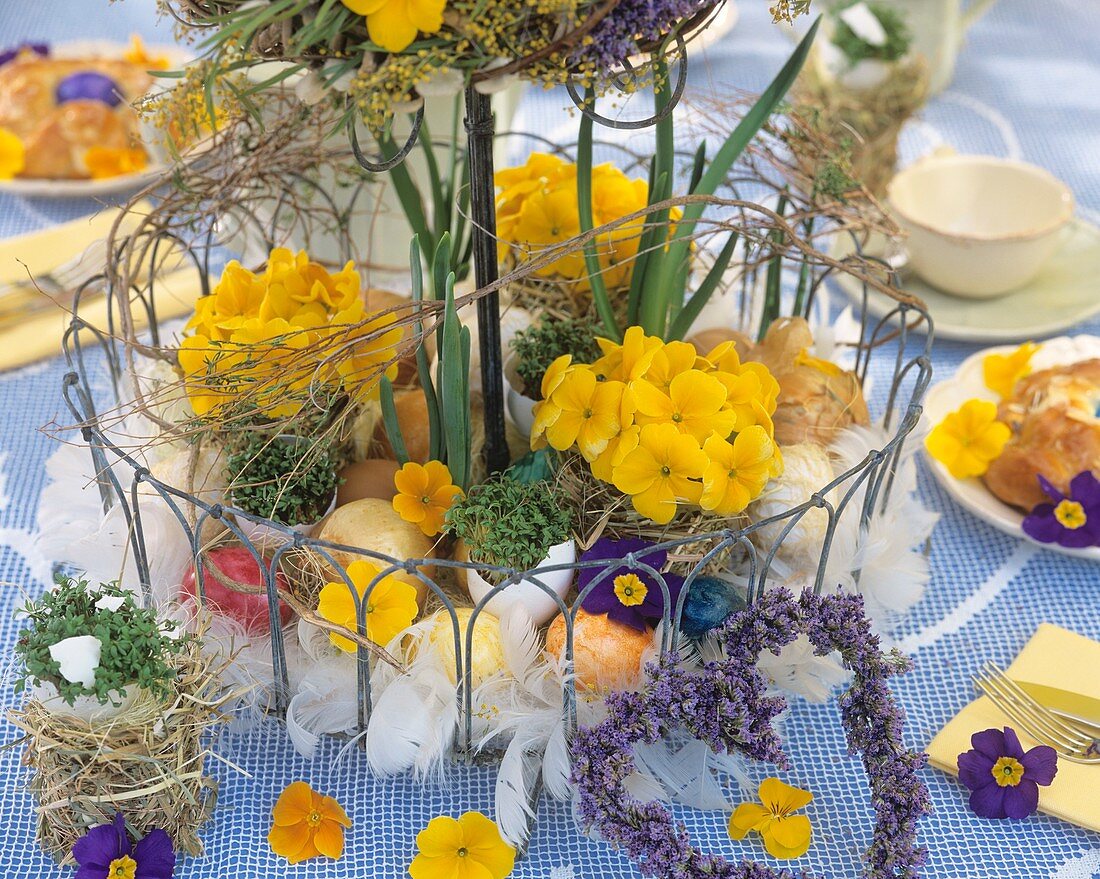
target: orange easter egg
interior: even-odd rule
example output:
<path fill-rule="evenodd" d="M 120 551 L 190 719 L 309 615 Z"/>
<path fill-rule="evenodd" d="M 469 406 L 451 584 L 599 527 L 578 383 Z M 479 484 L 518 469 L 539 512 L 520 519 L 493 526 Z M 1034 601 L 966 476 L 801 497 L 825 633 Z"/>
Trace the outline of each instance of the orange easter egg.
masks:
<path fill-rule="evenodd" d="M 578 684 L 602 693 L 614 690 L 633 689 L 640 683 L 642 677 L 641 664 L 643 655 L 652 643 L 653 633 L 640 631 L 610 619 L 605 615 L 592 615 L 579 608 L 574 623 L 574 670 Z M 551 623 L 546 635 L 546 651 L 556 657 L 560 657 L 564 649 L 566 632 L 565 619 L 560 613 Z"/>

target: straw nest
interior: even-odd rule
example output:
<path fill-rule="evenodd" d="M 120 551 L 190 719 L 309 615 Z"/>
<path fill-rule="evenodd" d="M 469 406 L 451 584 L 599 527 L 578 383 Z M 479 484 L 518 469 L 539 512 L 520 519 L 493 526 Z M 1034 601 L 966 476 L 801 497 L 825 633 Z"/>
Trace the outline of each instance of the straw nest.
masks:
<path fill-rule="evenodd" d="M 874 195 L 881 197 L 894 173 L 897 161 L 898 138 L 903 125 L 927 101 L 928 73 L 926 62 L 918 56 L 912 60 L 897 64 L 883 83 L 876 87 L 864 90 L 850 89 L 833 80 L 826 80 L 812 63 L 805 66 L 792 91 L 792 97 L 796 112 L 836 143 L 851 144 L 851 174 Z M 811 150 L 800 155 L 795 141 L 796 161 L 811 178 L 815 177 L 820 156 Z"/>
<path fill-rule="evenodd" d="M 213 813 L 217 797 L 217 782 L 204 772 L 212 727 L 229 719 L 222 709 L 235 695 L 221 687 L 213 660 L 196 644 L 175 659 L 179 671 L 169 696 L 163 699 L 145 691 L 112 719 L 90 722 L 48 710 L 39 700 L 31 699 L 20 709 L 9 712 L 10 721 L 26 733 L 24 761 L 33 771 L 28 787 L 38 802 L 37 838 L 43 849 L 61 863 L 70 863 L 72 845 L 92 827 L 111 822 L 118 811 L 124 814 L 130 829 L 140 835 L 158 827 L 168 832 L 177 850 L 193 857 L 204 853 L 198 832 Z"/>
<path fill-rule="evenodd" d="M 736 530 L 746 526 L 749 522 L 744 516 L 722 517 L 699 510 L 684 509 L 679 511 L 667 525 L 659 525 L 635 511 L 628 497 L 614 487 L 597 479 L 582 456 L 574 452 L 568 452 L 561 456 L 557 477 L 559 489 L 569 500 L 576 514 L 575 531 L 582 547 L 589 547 L 602 536 L 616 539 L 641 538 L 654 542 L 685 540 L 683 544 L 669 552 L 669 571 L 687 576 L 719 542 L 713 534 L 727 529 Z M 736 544 L 717 553 L 706 562 L 700 573 L 715 574 L 730 568 L 733 563 L 744 555 L 743 547 Z"/>

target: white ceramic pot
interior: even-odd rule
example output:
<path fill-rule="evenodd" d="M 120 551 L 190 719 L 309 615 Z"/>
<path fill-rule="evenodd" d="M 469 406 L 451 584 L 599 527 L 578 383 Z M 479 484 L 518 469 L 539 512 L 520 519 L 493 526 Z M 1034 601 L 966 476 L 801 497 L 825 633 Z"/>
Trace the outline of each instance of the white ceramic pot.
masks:
<path fill-rule="evenodd" d="M 536 626 L 544 624 L 560 611 L 557 603 L 535 582 L 525 579 L 509 585 L 486 603 L 486 610 L 501 619 L 521 607 Z M 563 600 L 571 587 L 574 573 L 573 568 L 545 572 L 538 578 L 540 582 L 551 589 Z M 552 547 L 539 568 L 556 565 L 570 565 L 577 559 L 575 542 L 571 539 Z M 480 603 L 494 587 L 474 568 L 466 570 L 466 583 L 471 599 L 476 603 Z"/>
<path fill-rule="evenodd" d="M 111 691 L 109 702 L 101 703 L 96 696 L 77 696 L 71 706 L 64 700 L 53 683 L 45 681 L 38 685 L 31 687 L 29 691 L 30 696 L 38 701 L 52 714 L 92 723 L 105 721 L 115 718 L 134 703 L 142 691 L 136 684 L 125 687 L 122 691 Z"/>
<path fill-rule="evenodd" d="M 1043 169 L 1022 162 L 985 156 L 933 156 L 916 163 L 898 174 L 887 187 L 890 208 L 908 237 L 905 243 L 910 267 L 924 280 L 946 292 L 965 298 L 983 299 L 998 296 L 1018 288 L 1031 281 L 1063 241 L 1062 230 L 1074 216 L 1074 198 L 1068 187 Z"/>
<path fill-rule="evenodd" d="M 511 422 L 524 437 L 530 437 L 534 421 L 534 409 L 536 401 L 522 394 L 520 390 L 522 382 L 517 373 L 518 357 L 514 353 L 506 362 L 504 367 L 507 414 Z"/>

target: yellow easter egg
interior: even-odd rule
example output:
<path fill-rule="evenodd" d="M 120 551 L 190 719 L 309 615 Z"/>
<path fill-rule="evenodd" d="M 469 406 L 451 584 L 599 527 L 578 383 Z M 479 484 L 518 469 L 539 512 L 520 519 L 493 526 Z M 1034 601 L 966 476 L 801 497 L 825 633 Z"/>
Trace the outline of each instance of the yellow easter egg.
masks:
<path fill-rule="evenodd" d="M 470 667 L 475 687 L 504 667 L 504 654 L 498 618 L 482 610 L 473 626 L 473 632 Z M 455 674 L 456 668 L 454 634 L 456 626 L 447 610 L 439 610 L 430 619 L 434 622 L 427 637 L 429 643 L 442 660 L 452 680 L 456 680 Z M 460 649 L 465 652 L 467 634 L 469 630 L 473 608 L 456 608 L 457 625 L 460 635 Z"/>

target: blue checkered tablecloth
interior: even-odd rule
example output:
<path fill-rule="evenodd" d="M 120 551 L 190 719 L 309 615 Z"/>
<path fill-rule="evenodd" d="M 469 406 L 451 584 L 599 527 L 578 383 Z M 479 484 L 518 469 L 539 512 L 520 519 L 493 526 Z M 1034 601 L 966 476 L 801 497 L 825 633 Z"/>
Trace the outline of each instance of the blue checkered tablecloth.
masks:
<path fill-rule="evenodd" d="M 373 780 L 356 753 L 338 760 L 339 742 L 326 743 L 312 762 L 297 756 L 279 726 L 270 723 L 222 743 L 219 751 L 249 775 L 214 763 L 221 787 L 217 812 L 203 834 L 207 856 L 183 862 L 176 872 L 181 879 L 286 877 L 402 877 L 415 849 L 415 835 L 433 816 L 475 809 L 492 814 L 494 774 L 482 768 L 454 768 L 446 784 L 425 788 L 405 778 Z M 903 155 L 909 158 L 943 141 L 965 152 L 1012 154 L 1047 167 L 1073 187 L 1084 215 L 1100 210 L 1100 7 L 1095 0 L 1001 0 L 972 32 L 954 82 L 905 133 Z M 1100 638 L 1100 568 L 1028 546 L 981 523 L 954 506 L 923 471 L 919 490 L 924 503 L 943 514 L 930 547 L 934 581 L 897 634 L 916 660 L 916 670 L 894 686 L 908 714 L 907 739 L 920 747 L 973 695 L 967 675 L 988 658 L 1007 664 L 1042 620 Z M 1040 815 L 1020 824 L 978 820 L 967 810 L 964 792 L 955 781 L 927 770 L 935 811 L 922 825 L 921 837 L 931 850 L 926 875 L 942 879 L 1090 879 L 1100 875 L 1100 835 Z M 35 558 L 30 538 L 51 441 L 38 428 L 63 416 L 60 359 L 0 376 L 0 651 L 8 652 L 18 628 L 10 613 L 24 594 L 42 590 L 43 560 Z M 837 709 L 796 702 L 784 727 L 797 783 L 814 790 L 815 843 L 804 863 L 816 873 L 838 878 L 859 876 L 858 857 L 868 840 L 871 813 L 859 763 L 845 756 Z M 156 43 L 172 40 L 171 21 L 157 17 L 153 0 L 36 0 L 30 3 L 0 2 L 0 45 L 27 39 L 126 39 L 133 31 Z M 355 821 L 341 862 L 319 860 L 292 867 L 270 853 L 265 839 L 272 805 L 283 787 L 298 778 L 338 798 Z M 762 87 L 790 50 L 790 43 L 769 24 L 765 0 L 740 0 L 741 19 L 734 30 L 694 62 L 689 96 Z M 543 802 L 529 853 L 516 867 L 516 879 L 637 875 L 627 859 L 579 835 L 566 805 Z M 70 875 L 41 854 L 34 841 L 34 808 L 17 748 L 0 751 L 0 878 L 16 879 Z M 92 211 L 89 202 L 25 200 L 0 195 L 0 237 L 32 230 Z M 530 92 L 521 107 L 515 127 L 575 138 L 575 122 L 561 114 L 567 99 L 559 92 Z M 728 840 L 724 814 L 676 810 L 703 847 L 733 856 L 758 850 Z M 939 341 L 934 352 L 935 373 L 947 376 L 974 347 Z M 0 742 L 15 738 L 14 728 L 0 722 Z M 5 684 L 0 703 L 14 699 Z M 1100 332 L 1100 321 L 1082 329 Z"/>

